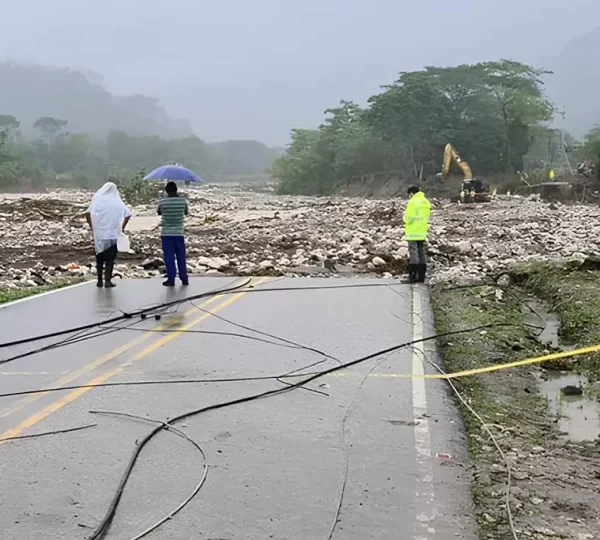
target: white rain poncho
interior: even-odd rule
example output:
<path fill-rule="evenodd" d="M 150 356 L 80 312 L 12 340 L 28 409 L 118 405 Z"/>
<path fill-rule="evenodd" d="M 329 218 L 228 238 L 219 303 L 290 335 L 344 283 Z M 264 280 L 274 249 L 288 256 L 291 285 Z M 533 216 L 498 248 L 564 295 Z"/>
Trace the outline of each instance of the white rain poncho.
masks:
<path fill-rule="evenodd" d="M 108 182 L 103 185 L 94 195 L 87 211 L 91 214 L 92 223 L 94 232 L 94 240 L 96 253 L 102 253 L 112 246 L 116 244 L 122 230 L 122 224 L 124 219 L 131 216 L 131 212 L 124 203 L 121 198 L 116 185 L 112 182 Z"/>

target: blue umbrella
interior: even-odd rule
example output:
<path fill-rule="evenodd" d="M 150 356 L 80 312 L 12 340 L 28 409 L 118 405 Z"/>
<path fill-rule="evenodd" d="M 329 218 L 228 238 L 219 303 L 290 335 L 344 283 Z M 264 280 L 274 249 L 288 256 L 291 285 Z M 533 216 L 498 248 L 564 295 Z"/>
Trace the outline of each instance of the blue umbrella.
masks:
<path fill-rule="evenodd" d="M 160 180 L 175 181 L 196 182 L 201 183 L 202 179 L 192 171 L 179 165 L 166 165 L 168 166 L 163 166 L 156 169 L 144 177 L 145 180 Z"/>

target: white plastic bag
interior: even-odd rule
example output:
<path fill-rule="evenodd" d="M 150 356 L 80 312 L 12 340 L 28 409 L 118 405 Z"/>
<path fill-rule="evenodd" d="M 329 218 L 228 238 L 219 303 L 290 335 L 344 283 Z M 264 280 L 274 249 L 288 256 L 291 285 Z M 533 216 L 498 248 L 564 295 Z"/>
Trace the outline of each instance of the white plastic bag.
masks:
<path fill-rule="evenodd" d="M 117 248 L 118 252 L 124 253 L 128 253 L 131 251 L 130 246 L 130 241 L 128 235 L 124 234 L 120 234 L 117 240 Z"/>

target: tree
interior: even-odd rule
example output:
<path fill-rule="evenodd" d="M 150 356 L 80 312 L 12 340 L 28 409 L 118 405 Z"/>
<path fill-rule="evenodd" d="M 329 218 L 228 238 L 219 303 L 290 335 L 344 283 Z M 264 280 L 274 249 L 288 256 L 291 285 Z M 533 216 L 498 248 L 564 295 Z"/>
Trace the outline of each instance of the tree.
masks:
<path fill-rule="evenodd" d="M 41 154 L 43 147 L 45 150 L 45 156 L 43 160 L 45 163 L 45 167 L 48 171 L 52 170 L 52 155 L 51 146 L 55 143 L 60 131 L 69 123 L 66 121 L 50 117 L 41 117 L 35 122 L 33 127 L 39 131 L 41 135 L 40 142 L 37 146 L 40 153 Z"/>
<path fill-rule="evenodd" d="M 458 148 L 471 165 L 476 175 L 484 175 L 523 170 L 523 156 L 529 151 L 535 129 L 544 127 L 554 114 L 555 108 L 543 95 L 541 77 L 549 73 L 518 62 L 504 60 L 448 68 L 430 67 L 414 72 L 402 72 L 395 83 L 384 87 L 382 92 L 370 98 L 368 108 L 364 110 L 354 103 L 342 100 L 337 108 L 327 109 L 325 122 L 316 130 L 293 130 L 291 143 L 284 156 L 276 160 L 272 170 L 284 193 L 327 193 L 336 189 L 344 179 L 376 172 L 397 171 L 408 178 L 422 179 L 439 172 L 444 145 L 449 142 Z"/>
<path fill-rule="evenodd" d="M 583 147 L 583 155 L 590 160 L 590 161 L 594 166 L 598 181 L 600 181 L 600 126 L 597 125 L 586 135 Z"/>
<path fill-rule="evenodd" d="M 0 131 L 0 186 L 6 186 L 15 184 L 17 179 L 18 167 L 18 160 L 13 150 L 8 146 L 8 135 L 6 131 Z"/>
<path fill-rule="evenodd" d="M 522 157 L 527 153 L 530 141 L 529 130 L 531 126 L 550 121 L 556 112 L 556 108 L 544 95 L 542 90 L 543 84 L 542 77 L 553 73 L 542 69 L 537 69 L 519 62 L 507 60 L 503 60 L 499 62 L 489 62 L 477 64 L 474 68 L 481 76 L 480 82 L 483 86 L 495 99 L 500 109 L 504 130 L 505 164 L 507 169 L 514 170 L 523 168 Z"/>
<path fill-rule="evenodd" d="M 485 172 L 498 172 L 499 162 L 504 170 L 522 169 L 522 156 L 526 154 L 529 146 L 531 127 L 550 120 L 554 113 L 554 106 L 543 96 L 541 76 L 548 73 L 517 62 L 503 60 L 499 62 L 491 62 L 447 68 L 427 67 L 423 71 L 403 73 L 394 85 L 386 87 L 384 92 L 371 98 L 367 118 L 371 125 L 388 140 L 406 144 L 414 161 L 422 163 L 429 173 L 433 162 L 439 162 L 439 155 L 444 144 L 450 142 L 467 154 L 474 169 Z M 499 142 L 502 151 L 498 152 Z"/>
<path fill-rule="evenodd" d="M 275 160 L 272 166 L 272 175 L 281 181 L 279 187 L 282 193 L 315 194 L 321 194 L 326 191 L 327 179 L 329 177 L 331 164 L 327 152 L 326 145 L 319 130 L 292 129 L 292 141 L 288 148 L 286 154 Z"/>
<path fill-rule="evenodd" d="M 58 132 L 64 128 L 68 123 L 68 121 L 58 119 L 51 117 L 41 117 L 35 122 L 33 127 L 41 132 L 42 135 L 46 140 L 53 141 Z"/>
<path fill-rule="evenodd" d="M 14 129 L 19 129 L 20 123 L 14 116 L 10 115 L 0 115 L 0 131 L 8 132 Z"/>

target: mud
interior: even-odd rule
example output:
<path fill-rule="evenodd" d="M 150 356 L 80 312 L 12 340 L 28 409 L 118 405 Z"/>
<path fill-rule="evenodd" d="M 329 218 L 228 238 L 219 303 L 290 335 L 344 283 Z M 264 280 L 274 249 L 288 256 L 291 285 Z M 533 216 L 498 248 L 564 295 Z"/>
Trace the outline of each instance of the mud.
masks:
<path fill-rule="evenodd" d="M 548 540 L 552 539 L 591 540 L 599 538 L 600 524 L 600 489 L 600 440 L 595 437 L 598 427 L 595 405 L 588 397 L 565 397 L 561 390 L 568 385 L 577 386 L 583 382 L 571 373 L 552 372 L 540 367 L 530 366 L 459 380 L 459 387 L 471 405 L 489 426 L 503 451 L 512 472 L 510 502 L 517 539 Z M 511 295 L 498 296 L 475 289 L 433 289 L 438 331 L 445 332 L 508 320 L 516 324 L 514 328 L 493 330 L 482 334 L 456 335 L 444 348 L 444 356 L 449 372 L 535 356 L 562 344 L 558 339 L 559 319 L 536 303 L 528 308 Z M 474 493 L 481 538 L 487 540 L 515 540 L 507 519 L 505 501 L 507 480 L 505 463 L 479 423 L 465 410 L 465 417 L 470 443 L 470 454 L 474 468 Z M 524 320 L 540 329 L 518 324 Z"/>

